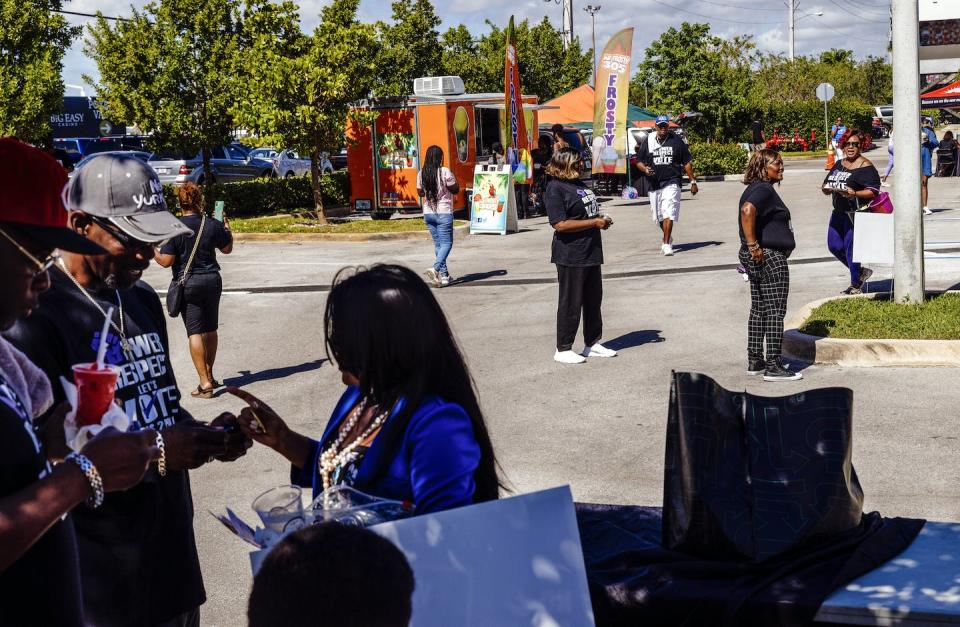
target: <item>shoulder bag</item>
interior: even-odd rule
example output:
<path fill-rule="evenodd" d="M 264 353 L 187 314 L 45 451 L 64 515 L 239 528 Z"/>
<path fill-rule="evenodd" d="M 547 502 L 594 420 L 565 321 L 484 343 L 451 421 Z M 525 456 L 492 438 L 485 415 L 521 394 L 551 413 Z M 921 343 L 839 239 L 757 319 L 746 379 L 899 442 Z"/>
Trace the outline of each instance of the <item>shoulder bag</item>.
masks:
<path fill-rule="evenodd" d="M 182 311 L 184 298 L 185 284 L 192 266 L 203 232 L 206 217 L 205 213 L 203 213 L 193 248 L 189 258 L 179 278 L 174 278 L 169 285 L 166 296 L 166 304 L 168 312 L 171 317 L 178 317 Z"/>

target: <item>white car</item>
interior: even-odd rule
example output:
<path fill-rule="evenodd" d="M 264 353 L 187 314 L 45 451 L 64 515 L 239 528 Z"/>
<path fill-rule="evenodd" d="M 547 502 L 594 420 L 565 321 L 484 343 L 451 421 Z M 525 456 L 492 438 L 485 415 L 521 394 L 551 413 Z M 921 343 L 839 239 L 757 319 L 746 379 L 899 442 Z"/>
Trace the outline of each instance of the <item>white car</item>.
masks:
<path fill-rule="evenodd" d="M 251 153 L 252 156 L 270 161 L 274 164 L 274 170 L 277 176 L 287 178 L 298 176 L 310 176 L 311 162 L 309 158 L 301 158 L 297 152 L 291 149 L 281 150 L 279 151 L 270 147 L 256 148 Z"/>

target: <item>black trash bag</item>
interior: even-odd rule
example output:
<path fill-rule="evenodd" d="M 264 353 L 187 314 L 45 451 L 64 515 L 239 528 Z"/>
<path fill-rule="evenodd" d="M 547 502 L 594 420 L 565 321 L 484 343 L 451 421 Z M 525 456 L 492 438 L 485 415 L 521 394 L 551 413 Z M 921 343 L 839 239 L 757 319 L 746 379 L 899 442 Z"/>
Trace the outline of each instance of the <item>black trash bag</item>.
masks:
<path fill-rule="evenodd" d="M 823 388 L 780 397 L 763 397 L 727 390 L 705 375 L 673 372 L 668 416 L 664 484 L 662 542 L 667 548 L 714 560 L 758 562 L 857 527 L 861 522 L 863 494 L 851 462 L 852 391 L 845 388 Z"/>

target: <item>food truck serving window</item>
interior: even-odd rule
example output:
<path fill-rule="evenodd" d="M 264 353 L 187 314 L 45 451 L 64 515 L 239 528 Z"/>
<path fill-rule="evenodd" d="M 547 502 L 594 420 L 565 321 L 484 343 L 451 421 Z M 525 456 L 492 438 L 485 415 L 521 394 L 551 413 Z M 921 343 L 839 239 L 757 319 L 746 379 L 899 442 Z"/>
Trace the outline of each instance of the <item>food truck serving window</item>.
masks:
<path fill-rule="evenodd" d="M 475 126 L 476 148 L 477 158 L 486 157 L 492 154 L 492 148 L 493 144 L 501 141 L 500 136 L 500 111 L 496 109 L 475 108 Z"/>

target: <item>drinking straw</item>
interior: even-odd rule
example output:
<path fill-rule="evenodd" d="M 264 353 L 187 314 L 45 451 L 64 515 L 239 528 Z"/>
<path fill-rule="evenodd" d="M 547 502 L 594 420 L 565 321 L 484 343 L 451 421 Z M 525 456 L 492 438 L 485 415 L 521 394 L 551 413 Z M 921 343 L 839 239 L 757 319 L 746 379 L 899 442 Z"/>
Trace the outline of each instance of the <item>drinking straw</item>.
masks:
<path fill-rule="evenodd" d="M 104 368 L 104 361 L 107 344 L 108 331 L 113 315 L 114 308 L 111 305 L 107 310 L 103 326 L 101 331 L 99 344 L 96 361 L 96 369 L 99 370 Z"/>

